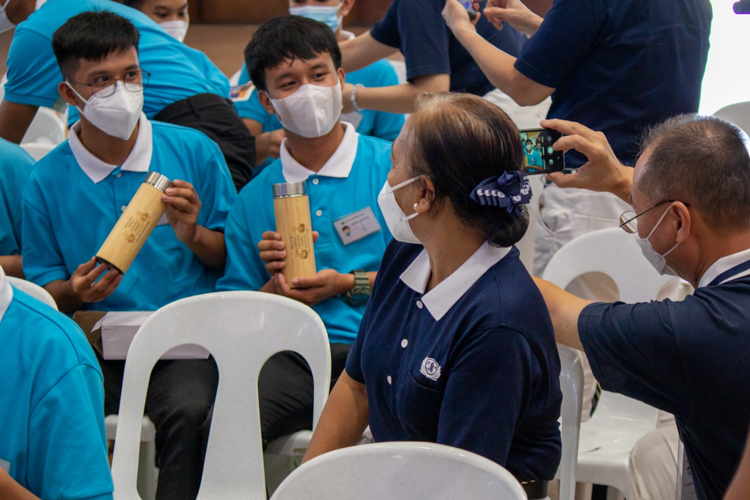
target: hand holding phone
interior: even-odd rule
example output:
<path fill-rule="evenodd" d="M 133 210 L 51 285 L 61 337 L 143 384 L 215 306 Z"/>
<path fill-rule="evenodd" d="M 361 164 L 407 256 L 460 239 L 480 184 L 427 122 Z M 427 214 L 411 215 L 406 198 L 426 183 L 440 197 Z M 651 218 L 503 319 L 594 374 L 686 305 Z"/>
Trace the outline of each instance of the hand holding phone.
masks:
<path fill-rule="evenodd" d="M 473 2 L 470 0 L 460 0 L 463 6 L 466 10 L 468 13 L 469 17 L 472 21 L 476 19 L 477 17 L 477 13 L 473 6 Z"/>
<path fill-rule="evenodd" d="M 565 167 L 564 156 L 564 151 L 556 151 L 552 148 L 556 141 L 562 137 L 561 133 L 551 129 L 541 128 L 537 129 L 529 129 L 520 131 L 520 133 L 524 156 L 524 161 L 523 172 L 529 175 L 542 174 L 546 174 L 563 171 Z"/>

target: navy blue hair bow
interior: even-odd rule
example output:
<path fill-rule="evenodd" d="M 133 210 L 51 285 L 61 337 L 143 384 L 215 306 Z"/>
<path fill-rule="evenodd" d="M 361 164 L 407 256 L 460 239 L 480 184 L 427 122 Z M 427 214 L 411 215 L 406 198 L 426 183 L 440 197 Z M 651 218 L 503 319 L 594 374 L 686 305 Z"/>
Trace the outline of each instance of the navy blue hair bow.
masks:
<path fill-rule="evenodd" d="M 514 212 L 518 216 L 522 215 L 520 205 L 527 204 L 531 201 L 532 195 L 530 184 L 527 177 L 521 171 L 513 171 L 486 179 L 476 186 L 470 195 L 471 199 L 483 206 L 487 205 L 506 208 L 508 213 Z"/>

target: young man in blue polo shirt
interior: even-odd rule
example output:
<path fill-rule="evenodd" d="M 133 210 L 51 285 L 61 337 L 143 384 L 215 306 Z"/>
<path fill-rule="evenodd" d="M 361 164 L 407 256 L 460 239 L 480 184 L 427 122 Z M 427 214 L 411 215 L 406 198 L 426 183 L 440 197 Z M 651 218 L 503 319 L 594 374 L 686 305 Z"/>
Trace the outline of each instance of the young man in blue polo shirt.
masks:
<path fill-rule="evenodd" d="M 251 132 L 256 138 L 256 163 L 268 166 L 279 154 L 279 146 L 284 137 L 281 124 L 276 116 L 268 113 L 259 101 L 257 88 L 248 99 L 235 101 L 235 106 Z M 289 0 L 290 14 L 311 18 L 325 23 L 333 30 L 339 43 L 355 38 L 354 34 L 343 29 L 343 20 L 354 6 L 355 0 Z M 403 114 L 391 113 L 383 111 L 366 110 L 354 111 L 341 117 L 342 121 L 351 123 L 359 134 L 373 136 L 393 142 L 403 126 L 405 119 Z M 387 87 L 399 84 L 398 76 L 393 66 L 384 58 L 359 70 L 347 74 L 346 79 L 349 84 L 367 87 Z M 246 65 L 243 65 L 239 81 L 240 85 L 247 84 L 250 80 Z"/>
<path fill-rule="evenodd" d="M 59 84 L 59 92 L 66 102 L 81 109 L 81 121 L 71 129 L 71 137 L 39 162 L 29 177 L 23 198 L 23 260 L 26 277 L 51 292 L 61 311 L 70 314 L 78 310 L 119 311 L 152 311 L 181 298 L 213 291 L 224 267 L 226 253 L 223 232 L 225 221 L 236 196 L 224 159 L 215 143 L 198 131 L 148 120 L 141 110 L 144 84 L 138 58 L 138 32 L 129 20 L 108 11 L 82 13 L 68 20 L 54 35 L 53 47 L 65 80 Z M 200 360 L 159 361 L 153 370 L 145 407 L 156 428 L 156 442 L 160 465 L 157 499 L 195 499 L 200 483 L 209 412 L 214 400 L 218 377 L 214 359 Z M 175 182 L 162 196 L 168 209 L 125 275 L 96 263 L 94 257 L 150 170 L 159 172 Z M 106 392 L 105 412 L 117 413 L 124 362 L 101 360 Z"/>
<path fill-rule="evenodd" d="M 332 355 L 332 383 L 344 369 L 347 354 L 356 336 L 374 278 L 391 235 L 378 208 L 377 199 L 391 166 L 390 157 L 391 143 L 358 134 L 352 125 L 340 122 L 341 88 L 346 76 L 340 67 L 341 57 L 335 35 L 324 24 L 298 16 L 283 16 L 264 24 L 255 34 L 246 51 L 246 62 L 265 109 L 280 116 L 286 135 L 281 147 L 281 157 L 267 168 L 243 190 L 228 219 L 226 228 L 227 268 L 217 288 L 227 290 L 256 290 L 283 295 L 310 305 L 320 316 L 328 331 Z M 282 353 L 270 359 L 261 372 L 259 384 L 261 425 L 265 443 L 301 429 L 310 429 L 312 424 L 313 380 L 306 363 L 295 353 Z M 283 266 L 284 246 L 275 230 L 272 184 L 304 181 L 309 197 L 313 229 L 320 234 L 314 248 L 318 274 L 287 283 L 279 271 Z M 352 231 L 342 230 L 347 224 Z"/>
<path fill-rule="evenodd" d="M 23 278 L 21 250 L 21 199 L 26 180 L 35 163 L 33 159 L 20 147 L 0 138 L 0 265 L 7 275 Z"/>
<path fill-rule="evenodd" d="M 0 499 L 17 499 L 112 500 L 113 487 L 109 467 L 103 416 L 101 410 L 104 400 L 101 371 L 83 332 L 68 318 L 11 286 L 0 267 L 0 373 L 3 389 L 0 393 L 0 470 L 9 474 L 10 479 L 0 474 Z"/>
<path fill-rule="evenodd" d="M 164 121 L 197 129 L 205 133 L 218 144 L 224 155 L 238 191 L 250 179 L 255 160 L 254 141 L 229 101 L 229 84 L 227 78 L 204 54 L 177 41 L 143 13 L 112 0 L 49 0 L 16 28 L 8 57 L 8 68 L 4 99 L 0 107 L 0 137 L 19 144 L 40 106 L 63 110 L 67 104 L 58 95 L 57 87 L 62 78 L 53 53 L 51 41 L 54 32 L 70 18 L 83 12 L 107 10 L 127 18 L 135 25 L 141 36 L 139 47 L 140 62 L 149 82 L 144 94 L 144 111 L 149 119 Z M 77 110 L 71 106 L 69 124 L 73 124 L 78 118 Z"/>

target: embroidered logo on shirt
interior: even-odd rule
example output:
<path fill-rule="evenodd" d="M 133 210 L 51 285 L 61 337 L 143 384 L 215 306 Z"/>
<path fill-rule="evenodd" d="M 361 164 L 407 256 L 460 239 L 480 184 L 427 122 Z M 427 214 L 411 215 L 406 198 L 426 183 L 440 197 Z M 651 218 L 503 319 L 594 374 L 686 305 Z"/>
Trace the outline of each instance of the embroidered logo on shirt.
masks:
<path fill-rule="evenodd" d="M 421 365 L 420 372 L 429 379 L 434 381 L 438 380 L 441 374 L 441 366 L 432 358 L 428 357 L 423 360 Z"/>

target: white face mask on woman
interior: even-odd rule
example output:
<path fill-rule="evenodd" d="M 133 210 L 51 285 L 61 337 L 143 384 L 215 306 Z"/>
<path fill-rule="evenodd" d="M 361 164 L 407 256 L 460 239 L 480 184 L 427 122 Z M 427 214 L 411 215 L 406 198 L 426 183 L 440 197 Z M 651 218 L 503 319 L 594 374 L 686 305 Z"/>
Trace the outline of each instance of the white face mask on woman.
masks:
<path fill-rule="evenodd" d="M 343 107 L 342 102 L 342 90 L 337 77 L 337 83 L 329 87 L 310 84 L 302 86 L 292 94 L 282 99 L 270 99 L 273 106 L 283 127 L 293 133 L 306 138 L 314 138 L 324 136 L 331 131 L 340 118 Z"/>
<path fill-rule="evenodd" d="M 176 21 L 168 21 L 160 23 L 160 26 L 171 36 L 180 42 L 183 42 L 189 27 L 189 21 L 174 20 Z"/>
<path fill-rule="evenodd" d="M 288 10 L 291 15 L 296 15 L 312 19 L 323 23 L 329 26 L 334 33 L 336 32 L 341 25 L 343 17 L 338 14 L 339 6 L 304 6 L 300 7 L 293 7 Z"/>
<path fill-rule="evenodd" d="M 422 176 L 418 176 L 398 184 L 392 188 L 387 180 L 378 197 L 378 203 L 387 225 L 394 239 L 403 243 L 421 244 L 420 240 L 415 236 L 408 221 L 420 215 L 416 212 L 408 216 L 404 213 L 394 196 L 393 192 L 417 180 Z M 414 208 L 416 209 L 416 203 Z"/>
<path fill-rule="evenodd" d="M 80 113 L 93 125 L 109 135 L 125 140 L 129 139 L 141 115 L 144 99 L 142 87 L 140 91 L 132 92 L 126 89 L 122 82 L 117 81 L 114 93 L 108 94 L 112 90 L 108 88 L 99 91 L 86 100 L 67 82 L 66 82 L 76 95 L 84 101 L 85 105 L 83 109 L 77 107 Z M 132 86 L 135 84 L 127 84 Z"/>
<path fill-rule="evenodd" d="M 660 254 L 654 250 L 653 246 L 649 240 L 663 220 L 669 211 L 669 207 L 664 213 L 646 238 L 641 238 L 636 234 L 636 242 L 639 246 L 644 256 L 660 275 L 679 276 L 671 267 L 667 265 L 665 257 L 678 247 L 681 243 L 676 243 L 673 247 L 664 254 Z"/>

